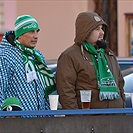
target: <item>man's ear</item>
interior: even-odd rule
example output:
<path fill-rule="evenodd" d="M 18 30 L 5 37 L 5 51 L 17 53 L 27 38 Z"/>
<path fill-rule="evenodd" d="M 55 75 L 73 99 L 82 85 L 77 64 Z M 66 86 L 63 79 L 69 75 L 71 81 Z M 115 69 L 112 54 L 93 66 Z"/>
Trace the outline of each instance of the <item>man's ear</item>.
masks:
<path fill-rule="evenodd" d="M 19 41 L 20 41 L 22 37 L 20 36 L 16 39 Z"/>

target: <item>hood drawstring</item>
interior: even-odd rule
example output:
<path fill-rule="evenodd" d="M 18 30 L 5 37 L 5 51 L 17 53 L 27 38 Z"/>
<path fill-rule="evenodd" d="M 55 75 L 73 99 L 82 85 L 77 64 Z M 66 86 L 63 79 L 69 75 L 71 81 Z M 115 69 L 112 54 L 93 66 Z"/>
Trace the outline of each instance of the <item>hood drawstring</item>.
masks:
<path fill-rule="evenodd" d="M 94 65 L 93 62 L 90 61 L 85 54 L 84 51 L 83 45 L 81 45 L 81 53 L 82 55 L 84 60 L 88 61 L 90 65 Z"/>
<path fill-rule="evenodd" d="M 84 53 L 83 45 L 81 45 L 81 53 L 84 59 L 84 60 L 88 60 L 88 59 Z"/>

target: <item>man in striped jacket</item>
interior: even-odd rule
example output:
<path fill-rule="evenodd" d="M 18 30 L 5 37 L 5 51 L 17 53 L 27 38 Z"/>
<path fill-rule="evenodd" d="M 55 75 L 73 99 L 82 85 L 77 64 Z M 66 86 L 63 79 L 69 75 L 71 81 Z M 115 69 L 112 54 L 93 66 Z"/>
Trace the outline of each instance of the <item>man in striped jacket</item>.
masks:
<path fill-rule="evenodd" d="M 15 30 L 13 31 L 9 31 L 4 34 L 2 41 L 0 44 L 0 105 L 1 107 L 3 101 L 9 97 L 14 97 L 18 98 L 22 105 L 22 110 L 45 110 L 49 109 L 49 106 L 48 95 L 54 91 L 56 87 L 55 86 L 55 79 L 53 74 L 51 70 L 46 66 L 45 59 L 43 55 L 40 51 L 35 48 L 38 40 L 39 34 L 40 29 L 38 23 L 32 16 L 28 15 L 22 15 L 17 18 L 14 25 L 15 25 Z"/>

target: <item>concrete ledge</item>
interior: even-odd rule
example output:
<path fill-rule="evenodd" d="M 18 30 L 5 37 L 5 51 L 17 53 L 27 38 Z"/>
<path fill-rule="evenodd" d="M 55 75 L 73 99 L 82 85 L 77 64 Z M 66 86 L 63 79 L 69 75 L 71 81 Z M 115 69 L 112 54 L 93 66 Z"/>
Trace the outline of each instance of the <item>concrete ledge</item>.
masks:
<path fill-rule="evenodd" d="M 62 117 L 53 117 L 33 118 L 1 118 L 0 121 L 0 133 L 132 133 L 133 131 L 133 125 L 132 127 L 133 119 L 133 115 L 117 115 L 105 115 L 101 114 L 103 115 L 73 115 Z"/>

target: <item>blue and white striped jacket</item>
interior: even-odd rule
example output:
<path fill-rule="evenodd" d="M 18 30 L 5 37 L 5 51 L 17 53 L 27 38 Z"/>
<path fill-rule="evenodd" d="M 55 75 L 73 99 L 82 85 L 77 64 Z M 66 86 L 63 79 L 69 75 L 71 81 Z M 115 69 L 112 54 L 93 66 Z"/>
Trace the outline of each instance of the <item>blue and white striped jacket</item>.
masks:
<path fill-rule="evenodd" d="M 41 84 L 40 80 L 38 78 L 36 81 L 32 81 L 29 83 L 27 83 L 26 74 L 24 67 L 22 56 L 22 52 L 15 46 L 14 46 L 7 41 L 6 37 L 10 34 L 14 34 L 14 31 L 9 31 L 4 34 L 1 44 L 0 42 L 0 108 L 2 104 L 2 103 L 6 98 L 11 97 L 16 97 L 21 102 L 23 111 L 24 110 L 45 110 L 49 109 L 49 103 L 48 99 L 45 99 L 44 94 L 44 89 Z M 37 50 L 44 61 L 45 63 L 45 59 L 42 53 L 38 50 Z"/>

